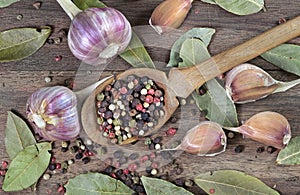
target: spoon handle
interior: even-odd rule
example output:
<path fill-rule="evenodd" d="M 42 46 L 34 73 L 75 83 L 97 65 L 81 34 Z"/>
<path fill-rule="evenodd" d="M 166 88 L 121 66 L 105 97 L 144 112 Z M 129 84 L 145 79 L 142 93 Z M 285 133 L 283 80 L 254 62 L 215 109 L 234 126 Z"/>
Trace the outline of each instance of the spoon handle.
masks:
<path fill-rule="evenodd" d="M 185 68 L 171 68 L 169 75 L 169 85 L 174 91 L 177 96 L 185 98 L 194 90 L 199 87 L 207 81 L 223 73 L 238 65 L 248 61 L 271 49 L 296 37 L 300 35 L 300 16 L 295 18 L 275 27 L 239 45 L 218 54 L 201 63 L 191 67 Z"/>

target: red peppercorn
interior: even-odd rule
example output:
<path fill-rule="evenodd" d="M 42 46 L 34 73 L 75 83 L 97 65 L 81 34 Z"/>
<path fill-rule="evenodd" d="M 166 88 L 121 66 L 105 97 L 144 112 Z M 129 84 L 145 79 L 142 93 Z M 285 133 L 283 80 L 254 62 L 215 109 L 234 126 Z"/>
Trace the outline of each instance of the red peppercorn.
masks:
<path fill-rule="evenodd" d="M 56 169 L 60 169 L 61 167 L 61 163 L 57 163 L 56 165 Z"/>
<path fill-rule="evenodd" d="M 124 168 L 123 173 L 127 175 L 128 174 L 131 172 L 127 169 L 125 169 Z"/>
<path fill-rule="evenodd" d="M 109 134 L 109 138 L 114 138 L 115 137 L 115 133 L 114 132 L 110 132 Z"/>
<path fill-rule="evenodd" d="M 6 172 L 6 170 L 0 170 L 0 176 L 5 176 Z"/>
<path fill-rule="evenodd" d="M 110 165 L 112 164 L 112 159 L 110 158 L 108 158 L 104 160 L 105 164 Z"/>
<path fill-rule="evenodd" d="M 148 95 L 147 94 L 145 101 L 150 104 L 152 103 L 154 98 L 152 97 L 154 96 Z"/>
<path fill-rule="evenodd" d="M 114 164 L 115 168 L 120 168 L 121 165 L 119 161 L 116 161 Z"/>
<path fill-rule="evenodd" d="M 60 61 L 62 60 L 62 56 L 61 55 L 57 55 L 56 57 L 55 55 L 55 61 L 59 62 Z"/>
<path fill-rule="evenodd" d="M 173 128 L 169 128 L 166 133 L 167 136 L 172 136 L 176 134 L 177 133 L 177 129 Z"/>
<path fill-rule="evenodd" d="M 136 105 L 136 110 L 141 111 L 143 110 L 143 106 L 140 102 L 140 104 Z"/>
<path fill-rule="evenodd" d="M 87 150 L 86 151 L 85 150 L 83 154 L 85 157 L 89 156 L 89 154 Z"/>
<path fill-rule="evenodd" d="M 88 156 L 95 156 L 95 153 L 91 151 L 88 151 Z"/>
<path fill-rule="evenodd" d="M 54 163 L 56 160 L 55 156 L 54 158 L 53 156 L 51 159 L 51 163 L 52 161 Z"/>
<path fill-rule="evenodd" d="M 8 162 L 6 161 L 2 161 L 2 168 L 5 169 L 8 167 Z"/>
<path fill-rule="evenodd" d="M 115 173 L 111 173 L 110 176 L 114 178 L 116 178 L 116 177 Z"/>

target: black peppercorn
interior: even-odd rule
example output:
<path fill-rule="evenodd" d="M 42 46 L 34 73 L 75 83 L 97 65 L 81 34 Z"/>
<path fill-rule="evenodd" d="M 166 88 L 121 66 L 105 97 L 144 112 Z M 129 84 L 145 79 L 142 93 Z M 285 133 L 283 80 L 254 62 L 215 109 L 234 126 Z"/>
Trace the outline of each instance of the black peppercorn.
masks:
<path fill-rule="evenodd" d="M 153 143 L 155 144 L 159 144 L 162 140 L 162 138 L 161 137 L 157 137 L 153 139 Z"/>
<path fill-rule="evenodd" d="M 256 151 L 257 153 L 261 153 L 264 152 L 265 148 L 263 147 L 258 147 Z"/>
<path fill-rule="evenodd" d="M 145 169 L 146 173 L 150 174 L 152 170 L 152 167 L 148 166 L 150 167 L 146 167 L 146 171 Z"/>
<path fill-rule="evenodd" d="M 56 169 L 56 164 L 54 163 L 50 163 L 48 167 L 49 170 L 52 171 Z"/>
<path fill-rule="evenodd" d="M 67 173 L 67 169 L 66 168 L 62 168 L 61 171 L 62 175 L 63 174 Z"/>
<path fill-rule="evenodd" d="M 68 150 L 68 148 L 66 147 L 61 147 L 61 151 L 63 152 L 67 152 Z"/>
<path fill-rule="evenodd" d="M 122 169 L 118 169 L 115 173 L 116 176 L 119 177 L 123 174 L 123 170 Z"/>
<path fill-rule="evenodd" d="M 131 186 L 133 183 L 134 182 L 130 179 L 126 179 L 124 183 L 126 184 L 124 185 Z"/>
<path fill-rule="evenodd" d="M 184 181 L 181 179 L 179 178 L 175 180 L 174 183 L 178 186 L 183 186 L 184 185 Z"/>
<path fill-rule="evenodd" d="M 83 153 L 82 152 L 78 152 L 75 156 L 75 159 L 81 159 L 83 157 Z"/>
<path fill-rule="evenodd" d="M 104 170 L 105 173 L 108 174 L 112 173 L 114 169 L 115 168 L 111 166 L 107 166 Z"/>
<path fill-rule="evenodd" d="M 271 154 L 276 151 L 276 148 L 272 147 L 273 146 L 268 146 L 267 148 L 267 152 Z"/>
<path fill-rule="evenodd" d="M 84 157 L 82 160 L 84 164 L 86 164 L 90 162 L 90 158 L 88 157 Z"/>
<path fill-rule="evenodd" d="M 239 145 L 237 146 L 236 146 L 234 150 L 236 154 L 237 153 L 240 153 L 244 151 L 245 147 L 244 145 Z"/>

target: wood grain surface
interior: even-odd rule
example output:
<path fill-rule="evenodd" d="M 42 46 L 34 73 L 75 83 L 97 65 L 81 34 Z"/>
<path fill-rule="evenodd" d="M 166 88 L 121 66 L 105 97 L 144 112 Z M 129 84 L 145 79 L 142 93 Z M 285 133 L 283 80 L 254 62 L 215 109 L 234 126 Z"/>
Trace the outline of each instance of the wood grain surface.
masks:
<path fill-rule="evenodd" d="M 0 159 L 9 161 L 4 142 L 4 133 L 7 115 L 7 111 L 12 110 L 24 117 L 27 98 L 36 90 L 43 86 L 64 85 L 67 79 L 76 79 L 76 88 L 80 89 L 98 79 L 130 68 L 131 66 L 120 58 L 116 58 L 109 66 L 98 69 L 90 66 L 82 66 L 80 61 L 73 56 L 68 47 L 66 37 L 62 35 L 61 30 L 68 29 L 70 22 L 68 17 L 54 0 L 42 0 L 42 6 L 38 11 L 31 5 L 36 1 L 30 0 L 22 0 L 6 8 L 0 9 L 0 31 L 18 27 L 37 27 L 47 25 L 51 26 L 53 31 L 49 38 L 63 37 L 62 42 L 58 44 L 46 44 L 32 56 L 22 60 L 0 64 Z M 170 173 L 169 181 L 173 181 L 177 178 L 191 179 L 198 174 L 210 171 L 225 169 L 233 169 L 245 172 L 260 179 L 269 186 L 274 188 L 284 195 L 293 195 L 300 194 L 300 166 L 284 166 L 276 165 L 275 161 L 278 151 L 271 154 L 265 152 L 257 154 L 256 149 L 263 145 L 245 138 L 240 135 L 237 135 L 229 141 L 226 152 L 214 157 L 200 157 L 183 153 L 176 158 L 176 162 L 184 171 L 180 174 Z M 247 16 L 237 16 L 227 12 L 215 5 L 207 4 L 195 0 L 190 12 L 180 30 L 185 32 L 193 27 L 209 27 L 217 30 L 209 47 L 210 54 L 214 55 L 243 42 L 277 25 L 279 20 L 283 18 L 287 20 L 300 15 L 300 0 L 265 0 L 265 11 Z M 256 113 L 263 111 L 274 111 L 282 114 L 289 120 L 294 137 L 300 135 L 300 123 L 299 116 L 300 100 L 300 86 L 296 86 L 285 93 L 275 94 L 257 102 L 237 106 L 238 112 L 238 118 L 241 123 Z M 66 174 L 58 173 L 52 175 L 51 179 L 45 182 L 42 178 L 36 187 L 36 191 L 28 189 L 21 192 L 7 193 L 0 190 L 0 194 L 57 194 L 57 185 L 65 183 L 68 179 L 85 172 L 92 171 L 101 171 L 105 166 L 101 159 L 95 158 L 88 164 L 79 161 L 72 165 Z M 134 27 L 147 25 L 151 12 L 162 0 L 105 0 L 104 3 L 123 12 Z M 190 104 L 188 98 L 188 104 L 180 108 L 174 115 L 178 119 L 176 123 L 169 122 L 162 128 L 162 132 L 171 127 L 175 127 L 186 130 L 203 119 L 194 104 Z M 168 60 L 171 44 L 161 46 L 158 42 L 156 46 L 148 46 L 147 50 L 160 69 L 166 69 L 165 64 Z M 286 81 L 297 79 L 295 75 L 287 73 L 258 57 L 250 61 L 266 70 L 276 79 Z M 59 162 L 75 157 L 68 152 L 62 154 L 59 149 L 60 142 L 55 145 L 54 154 Z M 199 188 L 194 186 L 187 189 L 196 194 L 206 194 Z M 245 145 L 245 150 L 241 153 L 235 153 L 234 148 L 240 144 Z M 300 37 L 289 42 L 300 45 Z M 62 60 L 58 62 L 54 60 L 56 55 L 62 55 Z M 45 77 L 52 77 L 51 83 L 45 83 Z M 16 20 L 19 13 L 23 16 L 23 20 Z M 0 178 L 0 187 L 4 179 Z"/>

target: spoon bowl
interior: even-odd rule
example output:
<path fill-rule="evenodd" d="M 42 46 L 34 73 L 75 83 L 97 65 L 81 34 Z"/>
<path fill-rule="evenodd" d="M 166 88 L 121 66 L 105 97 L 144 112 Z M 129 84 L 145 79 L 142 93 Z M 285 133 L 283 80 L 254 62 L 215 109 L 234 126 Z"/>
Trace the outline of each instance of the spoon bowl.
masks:
<path fill-rule="evenodd" d="M 155 127 L 147 132 L 144 136 L 150 135 L 156 132 L 165 124 L 175 111 L 179 105 L 177 97 L 181 97 L 185 98 L 194 90 L 199 87 L 207 81 L 221 74 L 242 63 L 246 62 L 275 47 L 283 43 L 300 35 L 300 17 L 297 17 L 289 21 L 259 35 L 235 47 L 225 51 L 197 65 L 186 68 L 172 68 L 167 76 L 165 73 L 159 70 L 146 68 L 139 68 L 127 70 L 120 74 L 108 79 L 97 87 L 84 102 L 81 113 L 81 118 L 83 127 L 90 139 L 99 144 L 103 145 L 107 145 L 111 144 L 109 139 L 105 138 L 99 130 L 96 114 L 97 113 L 95 103 L 97 94 L 104 90 L 105 86 L 112 83 L 116 79 L 124 79 L 129 75 L 146 76 L 153 80 L 158 86 L 164 90 L 164 109 L 165 113 L 163 117 L 159 118 Z"/>

